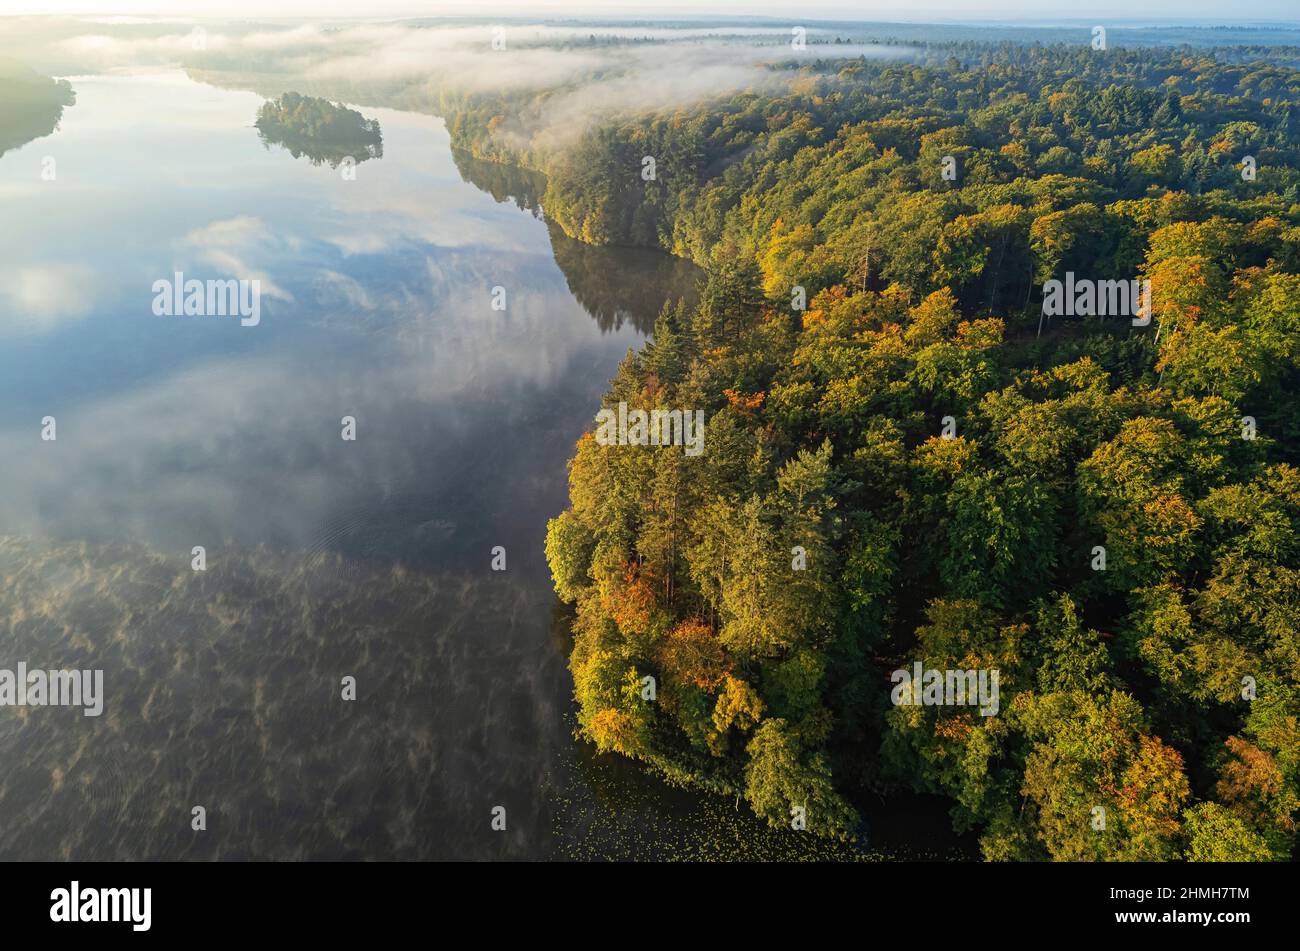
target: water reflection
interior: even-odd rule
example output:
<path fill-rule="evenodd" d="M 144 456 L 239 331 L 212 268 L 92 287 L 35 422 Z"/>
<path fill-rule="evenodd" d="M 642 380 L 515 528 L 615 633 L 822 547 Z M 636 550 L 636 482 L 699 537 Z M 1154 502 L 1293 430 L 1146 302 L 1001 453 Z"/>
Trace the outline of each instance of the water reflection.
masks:
<path fill-rule="evenodd" d="M 692 307 L 698 298 L 702 272 L 690 263 L 653 250 L 591 246 L 566 236 L 557 224 L 547 221 L 555 261 L 563 272 L 570 292 L 605 332 L 619 331 L 628 323 L 641 334 L 650 334 L 665 301 L 684 301 Z"/>
<path fill-rule="evenodd" d="M 109 706 L 101 720 L 73 719 L 57 709 L 7 709 L 0 719 L 0 858 L 533 856 L 549 851 L 546 773 L 571 743 L 565 658 L 547 640 L 552 603 L 540 546 L 546 518 L 564 505 L 564 462 L 619 357 L 636 336 L 604 336 L 568 292 L 543 224 L 461 182 L 439 120 L 381 111 L 387 156 L 350 180 L 263 149 L 247 129 L 253 95 L 219 91 L 165 73 L 79 79 L 80 100 L 54 141 L 64 175 L 44 191 L 16 152 L 0 163 L 13 225 L 0 239 L 1 283 L 58 312 L 36 320 L 24 305 L 0 309 L 0 490 L 0 614 L 14 620 L 0 662 L 104 668 Z M 176 270 L 201 278 L 260 278 L 263 321 L 255 329 L 217 318 L 160 318 L 151 314 L 151 282 Z M 511 834 L 493 837 L 486 821 L 497 802 L 511 809 Z M 359 699 L 345 705 L 337 690 L 341 675 L 358 677 Z M 190 832 L 190 806 L 207 806 L 209 834 Z M 509 571 L 489 572 L 490 548 L 507 546 Z M 39 441 L 40 419 L 58 418 L 57 442 Z M 207 547 L 208 571 L 190 570 L 191 546 Z M 357 417 L 358 441 L 340 439 L 341 416 Z M 505 312 L 490 308 L 492 286 L 510 289 Z"/>
<path fill-rule="evenodd" d="M 69 188 L 15 187 L 11 205 L 16 226 L 3 236 L 3 287 L 31 287 L 29 297 L 59 310 L 34 321 L 30 307 L 4 308 L 0 328 L 10 339 L 0 355 L 0 452 L 6 460 L 0 526 L 11 532 L 105 541 L 126 538 L 169 551 L 200 542 L 309 548 L 321 543 L 381 548 L 388 557 L 455 564 L 498 543 L 516 545 L 519 569 L 541 573 L 537 526 L 564 505 L 563 466 L 619 356 L 638 339 L 630 332 L 601 336 L 572 294 L 551 253 L 546 225 L 463 184 L 438 119 L 379 111 L 390 147 L 387 159 L 358 169 L 355 182 L 262 150 L 245 132 L 250 94 L 211 90 L 172 75 L 87 79 L 58 139 Z M 261 325 L 245 329 L 233 320 L 153 316 L 151 283 L 180 270 L 188 277 L 259 279 L 263 295 Z M 34 427 L 47 414 L 59 419 L 59 442 L 33 446 Z M 161 118 L 161 99 L 187 106 L 185 135 Z M 356 416 L 361 436 L 354 444 L 338 438 L 342 415 Z M 21 151 L 0 165 L 14 185 L 22 185 Z M 508 289 L 507 310 L 490 307 L 494 286 Z M 69 245 L 77 250 L 76 280 L 67 271 Z M 341 527 L 355 523 L 383 526 L 376 534 Z M 111 133 L 114 121 L 133 127 L 130 137 Z M 438 545 L 429 544 L 429 525 L 437 523 Z"/>
<path fill-rule="evenodd" d="M 4 654 L 70 668 L 103 668 L 108 698 L 103 717 L 86 718 L 74 710 L 13 708 L 0 718 L 0 744 L 7 766 L 0 776 L 0 857 L 29 859 L 274 858 L 297 859 L 537 856 L 551 849 L 548 768 L 562 742 L 564 664 L 558 654 L 539 653 L 534 618 L 547 616 L 544 599 L 508 573 L 476 579 L 324 554 L 294 555 L 267 550 L 215 551 L 206 572 L 134 545 L 47 544 L 0 537 L 3 613 L 13 619 Z M 492 833 L 486 820 L 499 802 L 509 809 L 509 835 Z M 191 808 L 199 804 L 208 812 L 206 832 L 191 829 Z M 342 700 L 343 676 L 356 677 L 356 700 Z"/>
<path fill-rule="evenodd" d="M 0 665 L 104 669 L 107 709 L 98 720 L 65 709 L 3 708 L 0 721 L 0 859 L 573 857 L 659 853 L 629 822 L 687 855 L 724 829 L 727 857 L 825 854 L 825 845 L 772 831 L 706 797 L 672 794 L 633 767 L 596 758 L 572 739 L 572 688 L 541 548 L 547 518 L 565 506 L 565 464 L 619 360 L 690 272 L 662 258 L 566 245 L 547 226 L 523 177 L 454 160 L 440 120 L 392 110 L 367 110 L 384 128 L 384 158 L 357 168 L 355 180 L 260 145 L 247 126 L 262 97 L 199 85 L 174 72 L 77 78 L 78 101 L 51 142 L 61 173 L 52 187 L 32 175 L 30 145 L 0 158 L 8 221 L 0 245 L 0 563 Z M 151 283 L 173 275 L 263 280 L 262 322 L 153 316 Z M 490 831 L 493 806 L 508 808 L 508 832 Z M 508 571 L 489 570 L 494 545 L 507 547 Z M 194 805 L 208 809 L 208 832 L 190 830 Z M 356 417 L 357 441 L 339 438 L 343 415 Z M 57 441 L 39 439 L 44 416 L 57 417 Z M 341 677 L 357 677 L 357 700 L 341 699 Z M 190 569 L 194 545 L 206 547 L 207 571 Z M 507 288 L 508 308 L 493 310 L 491 289 Z"/>
<path fill-rule="evenodd" d="M 539 173 L 513 166 L 481 160 L 460 149 L 452 149 L 451 153 L 457 169 L 465 180 L 490 195 L 499 203 L 513 203 L 518 209 L 538 218 L 542 218 L 542 198 L 546 189 L 546 178 Z"/>
<path fill-rule="evenodd" d="M 0 157 L 7 151 L 18 148 L 33 140 L 49 135 L 56 129 L 66 107 L 71 106 L 76 99 L 71 86 L 65 81 L 45 78 L 17 65 L 0 60 Z"/>
<path fill-rule="evenodd" d="M 258 112 L 255 126 L 262 141 L 268 148 L 272 145 L 282 146 L 295 158 L 306 156 L 313 165 L 325 164 L 334 169 L 346 163 L 354 164 L 383 156 L 382 132 L 378 120 L 367 119 L 359 112 L 323 99 L 288 92 L 275 100 L 264 103 Z"/>
<path fill-rule="evenodd" d="M 702 272 L 689 262 L 648 249 L 592 246 L 568 237 L 553 221 L 546 222 L 554 260 L 564 274 L 568 290 L 604 331 L 621 330 L 627 323 L 644 335 L 650 333 L 665 301 L 683 300 L 692 306 L 698 296 Z M 452 150 L 456 166 L 465 179 L 502 202 L 509 202 L 537 217 L 542 217 L 546 178 L 531 171 L 480 160 L 460 150 Z"/>

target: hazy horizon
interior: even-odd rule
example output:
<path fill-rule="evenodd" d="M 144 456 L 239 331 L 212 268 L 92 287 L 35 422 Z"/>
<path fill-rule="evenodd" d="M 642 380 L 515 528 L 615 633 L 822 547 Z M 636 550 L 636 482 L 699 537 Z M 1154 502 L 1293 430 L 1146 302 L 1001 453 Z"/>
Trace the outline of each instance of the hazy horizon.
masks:
<path fill-rule="evenodd" d="M 1107 0 L 1086 5 L 1048 0 L 1006 0 L 977 6 L 969 2 L 912 3 L 907 0 L 881 0 L 865 3 L 824 0 L 807 4 L 738 0 L 718 0 L 648 4 L 641 0 L 590 3 L 583 0 L 538 0 L 484 4 L 453 0 L 423 3 L 410 0 L 376 0 L 361 12 L 350 0 L 280 0 L 269 13 L 266 4 L 245 0 L 118 0 L 109 4 L 92 0 L 0 0 L 0 15 L 82 16 L 103 19 L 122 17 L 170 18 L 339 19 L 366 19 L 436 17 L 557 17 L 665 19 L 721 17 L 765 17 L 872 22 L 1035 23 L 1078 22 L 1102 18 L 1131 23 L 1206 23 L 1233 24 L 1300 21 L 1291 2 L 1264 0 L 1252 6 L 1250 16 L 1225 14 L 1221 4 L 1200 0 L 1149 0 L 1138 17 L 1129 3 Z"/>

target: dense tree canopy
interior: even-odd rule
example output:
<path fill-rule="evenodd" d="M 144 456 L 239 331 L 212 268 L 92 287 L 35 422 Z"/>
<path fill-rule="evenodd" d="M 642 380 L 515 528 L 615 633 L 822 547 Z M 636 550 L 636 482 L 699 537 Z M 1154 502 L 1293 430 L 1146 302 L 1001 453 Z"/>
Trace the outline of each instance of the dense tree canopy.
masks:
<path fill-rule="evenodd" d="M 552 522 L 546 545 L 559 596 L 575 605 L 573 665 L 582 731 L 601 748 L 636 757 L 675 777 L 744 796 L 758 815 L 784 827 L 803 808 L 811 832 L 854 835 L 855 798 L 899 786 L 949 796 L 956 827 L 976 830 L 989 859 L 1280 859 L 1292 855 L 1300 793 L 1300 389 L 1300 72 L 1186 51 L 1017 49 L 923 65 L 839 63 L 800 69 L 783 93 L 761 93 L 603 124 L 566 151 L 510 153 L 547 170 L 546 211 L 566 232 L 589 242 L 657 245 L 708 267 L 698 305 L 665 307 L 650 345 L 624 360 L 604 405 L 706 410 L 707 452 L 578 442 L 570 473 L 571 507 Z M 968 707 L 891 704 L 890 671 L 920 662 L 928 668 L 998 670 L 1002 702 L 993 716 Z M 1043 284 L 1069 272 L 1094 280 L 1150 280 L 1150 321 L 1043 316 Z M 452 122 L 453 134 L 479 154 L 508 157 L 471 108 Z M 643 178 L 643 155 L 656 157 L 656 178 Z"/>

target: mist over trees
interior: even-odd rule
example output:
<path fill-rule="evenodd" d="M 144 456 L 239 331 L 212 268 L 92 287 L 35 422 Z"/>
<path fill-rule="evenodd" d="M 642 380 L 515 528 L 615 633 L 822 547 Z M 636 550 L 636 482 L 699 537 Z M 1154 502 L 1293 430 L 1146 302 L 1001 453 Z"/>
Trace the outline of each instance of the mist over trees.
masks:
<path fill-rule="evenodd" d="M 488 192 L 544 214 L 570 241 L 664 249 L 707 270 L 704 286 L 659 311 L 650 343 L 625 358 L 599 407 L 706 411 L 706 451 L 602 445 L 588 432 L 570 462 L 570 507 L 551 521 L 544 545 L 557 594 L 572 612 L 572 669 L 580 732 L 600 750 L 635 758 L 674 780 L 744 799 L 755 814 L 784 829 L 801 809 L 811 833 L 844 839 L 860 832 L 857 804 L 900 788 L 947 797 L 954 828 L 975 833 L 988 860 L 1281 860 L 1294 856 L 1300 792 L 1300 79 L 1296 47 L 1148 48 L 978 41 L 959 32 L 937 44 L 900 31 L 888 58 L 832 55 L 828 43 L 750 66 L 735 86 L 666 103 L 615 95 L 605 60 L 500 88 L 320 73 L 309 81 L 233 51 L 195 57 L 191 69 L 246 69 L 225 82 L 442 114 L 454 145 L 476 161 L 518 165 L 539 175 L 473 173 Z M 1149 321 L 1045 315 L 1044 286 L 1070 273 L 1091 281 L 1150 282 Z M 998 670 L 999 709 L 892 703 L 891 673 L 918 663 L 935 670 Z M 359 113 L 300 95 L 267 105 L 268 138 L 304 151 L 338 126 L 378 140 Z M 600 315 L 611 298 L 596 256 L 567 268 Z M 660 41 L 571 37 L 564 51 L 659 50 Z"/>
<path fill-rule="evenodd" d="M 559 596 L 574 606 L 573 670 L 581 731 L 600 748 L 644 760 L 670 777 L 744 797 L 757 814 L 785 828 L 802 808 L 810 831 L 843 838 L 857 831 L 856 798 L 901 787 L 948 796 L 955 828 L 976 831 L 987 859 L 1285 859 L 1293 853 L 1300 782 L 1300 462 L 1297 453 L 1300 268 L 1299 73 L 1263 63 L 1234 65 L 1184 51 L 1026 50 L 973 65 L 846 64 L 804 71 L 785 95 L 750 94 L 599 126 L 569 150 L 545 156 L 547 215 L 586 242 L 660 246 L 709 268 L 698 306 L 665 306 L 650 344 L 624 361 L 603 404 L 707 410 L 706 453 L 579 442 L 570 469 L 571 507 L 551 522 L 546 547 Z M 1042 317 L 1042 285 L 1067 271 L 1101 280 L 1150 280 L 1150 322 Z M 920 661 L 929 669 L 998 669 L 1001 709 L 891 704 L 890 672 Z M 491 155 L 509 118 L 454 118 L 459 144 Z M 642 178 L 642 156 L 655 157 L 656 178 Z"/>

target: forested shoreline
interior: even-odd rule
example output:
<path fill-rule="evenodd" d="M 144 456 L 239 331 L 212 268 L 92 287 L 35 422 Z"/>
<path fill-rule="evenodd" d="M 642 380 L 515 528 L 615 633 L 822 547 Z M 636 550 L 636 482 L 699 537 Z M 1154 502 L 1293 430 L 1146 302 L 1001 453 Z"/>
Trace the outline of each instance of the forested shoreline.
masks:
<path fill-rule="evenodd" d="M 727 795 L 781 829 L 801 810 L 811 835 L 862 837 L 858 805 L 900 789 L 946 797 L 955 831 L 975 834 L 988 860 L 1284 860 L 1293 856 L 1300 797 L 1300 373 L 1300 77 L 1294 48 L 1092 48 L 1074 45 L 955 42 L 897 49 L 890 59 L 835 56 L 817 46 L 761 66 L 749 86 L 664 107 L 574 111 L 605 75 L 470 93 L 418 83 L 260 73 L 253 53 L 236 84 L 444 115 L 453 146 L 473 158 L 542 172 L 537 181 L 493 180 L 487 190 L 544 212 L 550 227 L 589 245 L 653 247 L 698 263 L 709 275 L 697 298 L 664 307 L 649 343 L 624 361 L 600 407 L 705 411 L 705 452 L 578 441 L 570 467 L 570 508 L 551 521 L 545 547 L 558 595 L 572 613 L 572 667 L 580 733 L 600 750 L 635 758 L 672 780 Z M 964 706 L 896 704 L 893 674 L 919 663 L 928 669 L 998 671 L 1001 696 L 995 714 Z M 1138 320 L 1044 314 L 1045 288 L 1073 276 L 1089 282 L 1150 282 L 1150 305 Z"/>
<path fill-rule="evenodd" d="M 757 814 L 784 828 L 801 808 L 811 832 L 846 838 L 859 830 L 854 799 L 900 787 L 949 797 L 955 829 L 976 831 L 987 859 L 1285 859 L 1293 853 L 1300 780 L 1300 459 L 1296 458 L 1300 299 L 1300 72 L 1267 64 L 1222 62 L 1206 51 L 1094 50 L 1020 49 L 971 64 L 826 63 L 794 70 L 784 93 L 758 92 L 599 124 L 566 148 L 546 150 L 527 131 L 535 100 L 489 101 L 449 116 L 454 143 L 484 158 L 521 162 L 547 172 L 546 213 L 569 234 L 591 243 L 657 246 L 708 268 L 699 305 L 665 307 L 651 343 L 625 360 L 603 404 L 707 411 L 706 453 L 579 442 L 570 468 L 571 508 L 551 522 L 546 549 L 560 598 L 574 606 L 573 672 L 582 733 L 602 749 L 641 759 L 671 778 L 743 797 Z M 1044 284 L 1069 272 L 1098 280 L 1151 281 L 1150 321 L 1041 317 Z M 1001 710 L 892 705 L 890 672 L 919 662 L 934 669 L 998 669 Z"/>
<path fill-rule="evenodd" d="M 76 101 L 71 85 L 65 80 L 57 80 L 42 76 L 20 65 L 0 59 L 0 155 L 11 149 L 16 149 L 35 139 L 48 135 L 55 130 L 65 109 Z"/>

